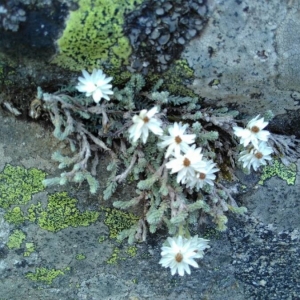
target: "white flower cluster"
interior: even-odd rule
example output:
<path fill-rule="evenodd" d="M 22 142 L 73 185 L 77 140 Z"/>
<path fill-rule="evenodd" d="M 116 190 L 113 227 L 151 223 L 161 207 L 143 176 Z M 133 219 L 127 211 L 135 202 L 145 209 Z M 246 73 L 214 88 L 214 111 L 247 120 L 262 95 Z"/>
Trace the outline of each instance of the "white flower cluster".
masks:
<path fill-rule="evenodd" d="M 163 245 L 161 255 L 162 257 L 159 263 L 164 267 L 167 268 L 169 267 L 171 270 L 171 274 L 174 275 L 178 272 L 179 275 L 182 276 L 186 273 L 190 274 L 190 265 L 198 269 L 198 265 L 195 259 L 202 258 L 204 254 L 204 250 L 211 247 L 208 244 L 208 240 L 201 238 L 200 239 L 197 235 L 189 239 L 183 238 L 182 236 L 174 237 L 175 238 L 168 237 L 167 242 L 169 245 L 164 247 Z"/>
<path fill-rule="evenodd" d="M 236 136 L 240 138 L 240 142 L 245 148 L 245 150 L 241 152 L 239 160 L 243 163 L 243 167 L 248 169 L 250 172 L 251 166 L 255 171 L 262 165 L 266 165 L 266 161 L 271 159 L 271 153 L 273 153 L 273 150 L 267 143 L 270 133 L 269 131 L 263 130 L 268 124 L 268 122 L 265 122 L 263 117 L 259 119 L 259 114 L 247 124 L 246 128 L 237 127 L 233 127 L 234 133 Z"/>
<path fill-rule="evenodd" d="M 158 108 L 155 106 L 150 111 L 142 110 L 139 115 L 135 115 L 132 120 L 134 124 L 129 129 L 130 138 L 135 142 L 141 137 L 144 144 L 146 142 L 149 134 L 149 130 L 158 136 L 160 136 L 163 141 L 158 143 L 159 147 L 163 148 L 167 147 L 165 158 L 172 157 L 168 163 L 166 163 L 166 168 L 171 170 L 171 174 L 177 173 L 177 182 L 185 185 L 190 188 L 194 188 L 198 191 L 200 189 L 206 184 L 213 185 L 213 180 L 217 177 L 214 173 L 218 171 L 219 169 L 215 167 L 217 165 L 211 160 L 203 159 L 202 148 L 196 148 L 195 143 L 196 134 L 187 134 L 185 133 L 189 125 L 175 122 L 168 130 L 169 135 L 163 135 L 163 131 L 161 127 L 162 122 L 154 115 L 158 112 Z"/>
<path fill-rule="evenodd" d="M 112 95 L 113 91 L 111 90 L 112 86 L 112 85 L 108 83 L 114 78 L 110 77 L 106 77 L 102 70 L 98 69 L 98 70 L 94 69 L 91 75 L 86 70 L 82 70 L 83 77 L 78 77 L 79 82 L 77 86 L 76 85 L 76 89 L 80 92 L 86 93 L 86 97 L 88 97 L 92 96 L 93 100 L 97 103 L 99 103 L 102 98 L 106 99 L 108 102 L 110 99 L 108 95 Z"/>
<path fill-rule="evenodd" d="M 220 171 L 212 160 L 207 160 L 203 159 L 202 148 L 196 148 L 195 142 L 196 134 L 185 134 L 189 124 L 184 124 L 176 122 L 168 128 L 169 135 L 164 135 L 161 126 L 163 122 L 154 115 L 159 111 L 156 106 L 148 111 L 143 110 L 132 118 L 133 124 L 129 129 L 129 137 L 134 143 L 141 137 L 144 144 L 145 144 L 149 135 L 149 130 L 163 140 L 157 144 L 162 148 L 167 148 L 165 155 L 166 158 L 173 157 L 166 164 L 166 168 L 171 170 L 171 174 L 177 173 L 177 182 L 184 184 L 189 188 L 194 188 L 198 191 L 206 184 L 213 185 L 213 181 L 216 177 L 215 172 Z M 197 262 L 193 259 L 202 258 L 204 253 L 203 250 L 209 248 L 208 241 L 197 236 L 189 239 L 179 236 L 175 238 L 168 237 L 169 246 L 163 246 L 161 253 L 162 257 L 159 263 L 164 267 L 170 267 L 172 276 L 177 272 L 181 277 L 186 273 L 190 274 L 190 266 L 198 267 Z"/>

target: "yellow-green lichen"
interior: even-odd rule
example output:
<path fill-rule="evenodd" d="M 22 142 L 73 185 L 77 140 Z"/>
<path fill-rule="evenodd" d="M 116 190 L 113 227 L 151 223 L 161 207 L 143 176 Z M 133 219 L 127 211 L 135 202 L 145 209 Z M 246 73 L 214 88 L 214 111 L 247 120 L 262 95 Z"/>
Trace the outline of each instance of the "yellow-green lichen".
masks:
<path fill-rule="evenodd" d="M 126 250 L 125 252 L 131 257 L 135 257 L 137 254 L 137 247 L 135 246 L 129 246 Z"/>
<path fill-rule="evenodd" d="M 25 275 L 26 277 L 27 278 L 31 280 L 48 284 L 52 284 L 53 280 L 59 276 L 60 275 L 64 275 L 66 270 L 67 271 L 71 269 L 70 268 L 66 268 L 62 270 L 53 269 L 49 269 L 43 267 L 39 268 L 36 268 L 34 273 L 30 272 Z"/>
<path fill-rule="evenodd" d="M 113 0 L 78 0 L 79 9 L 71 12 L 66 24 L 66 27 L 57 43 L 58 47 L 58 53 L 52 62 L 72 70 L 76 70 L 98 68 L 107 63 L 113 66 L 120 66 L 127 63 L 131 52 L 131 48 L 129 40 L 125 37 L 123 32 L 124 16 L 139 5 L 144 0 L 125 0 L 121 1 Z"/>
<path fill-rule="evenodd" d="M 8 240 L 7 245 L 9 249 L 20 249 L 22 242 L 25 240 L 26 236 L 21 230 L 14 230 L 12 234 L 10 235 Z"/>
<path fill-rule="evenodd" d="M 117 247 L 115 247 L 111 256 L 106 262 L 108 264 L 118 264 L 116 263 L 120 260 L 125 260 L 125 258 L 124 257 L 120 257 L 120 249 Z"/>
<path fill-rule="evenodd" d="M 102 235 L 102 237 L 101 235 L 98 239 L 98 242 L 101 243 L 105 241 L 106 239 L 106 237 Z"/>
<path fill-rule="evenodd" d="M 139 219 L 138 217 L 131 213 L 124 212 L 120 210 L 113 208 L 114 209 L 108 208 L 102 208 L 105 212 L 105 218 L 104 223 L 108 226 L 109 230 L 109 237 L 114 239 L 118 237 L 119 233 L 124 230 L 129 229 L 135 224 L 136 224 Z"/>
<path fill-rule="evenodd" d="M 263 185 L 264 181 L 272 177 L 277 176 L 282 179 L 286 181 L 288 185 L 294 185 L 295 183 L 296 178 L 297 170 L 296 164 L 292 163 L 288 166 L 283 165 L 279 160 L 274 160 L 272 164 L 273 165 L 268 165 L 263 168 L 261 177 L 260 178 L 259 184 Z"/>
<path fill-rule="evenodd" d="M 35 251 L 35 248 L 34 243 L 30 242 L 29 243 L 25 243 L 26 252 L 25 250 L 24 254 L 24 258 L 25 257 L 31 256 L 29 255 Z"/>
<path fill-rule="evenodd" d="M 148 81 L 154 84 L 160 79 L 163 78 L 164 82 L 161 90 L 166 90 L 172 95 L 179 96 L 198 97 L 192 90 L 186 87 L 187 83 L 191 83 L 194 77 L 194 70 L 190 68 L 186 60 L 177 60 L 163 75 L 155 74 L 149 76 Z"/>
<path fill-rule="evenodd" d="M 5 213 L 4 218 L 6 222 L 16 225 L 19 225 L 23 223 L 26 219 L 23 212 L 20 207 L 19 208 L 18 206 L 11 209 Z"/>
<path fill-rule="evenodd" d="M 76 205 L 79 200 L 69 197 L 66 192 L 59 192 L 53 194 L 49 196 L 47 206 L 44 210 L 40 202 L 36 205 L 32 204 L 28 210 L 28 219 L 33 222 L 37 221 L 37 224 L 42 228 L 49 231 L 54 232 L 61 230 L 70 226 L 74 227 L 83 226 L 88 226 L 93 223 L 96 222 L 99 216 L 99 212 L 93 211 L 88 211 L 80 212 Z"/>
<path fill-rule="evenodd" d="M 34 168 L 30 169 L 25 169 L 24 167 L 14 166 L 7 164 L 4 169 L 0 176 L 0 207 L 4 208 L 8 208 L 12 205 L 25 204 L 31 199 L 32 194 L 39 192 L 45 189 L 42 182 L 45 178 L 47 174 L 40 170 Z"/>
<path fill-rule="evenodd" d="M 84 254 L 80 253 L 81 254 L 77 254 L 75 258 L 77 259 L 75 260 L 82 260 L 86 259 L 86 256 Z"/>

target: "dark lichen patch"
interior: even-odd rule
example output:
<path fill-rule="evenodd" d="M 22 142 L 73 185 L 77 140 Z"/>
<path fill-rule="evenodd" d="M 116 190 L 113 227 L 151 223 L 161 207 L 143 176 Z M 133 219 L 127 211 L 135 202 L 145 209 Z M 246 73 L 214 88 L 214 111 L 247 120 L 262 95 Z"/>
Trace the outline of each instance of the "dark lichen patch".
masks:
<path fill-rule="evenodd" d="M 4 208 L 8 208 L 12 205 L 25 204 L 30 200 L 33 194 L 44 190 L 45 188 L 42 183 L 45 178 L 47 174 L 40 170 L 34 168 L 30 169 L 26 169 L 23 167 L 18 166 L 14 166 L 7 164 L 4 169 L 0 176 L 0 207 Z"/>
<path fill-rule="evenodd" d="M 32 204 L 28 210 L 28 219 L 32 222 L 36 222 L 42 228 L 49 231 L 54 232 L 61 230 L 70 226 L 74 227 L 83 226 L 88 226 L 93 223 L 96 222 L 99 216 L 99 212 L 93 211 L 86 211 L 82 212 L 76 207 L 78 200 L 77 200 L 68 196 L 67 192 L 59 192 L 49 196 L 47 207 L 43 208 L 40 202 L 36 205 Z"/>
<path fill-rule="evenodd" d="M 272 177 L 277 176 L 282 179 L 286 181 L 288 185 L 294 185 L 296 180 L 297 168 L 296 164 L 291 163 L 289 166 L 286 166 L 278 160 L 274 160 L 274 162 L 270 165 L 266 166 L 263 168 L 261 177 L 259 183 L 259 184 L 263 185 L 264 181 Z"/>

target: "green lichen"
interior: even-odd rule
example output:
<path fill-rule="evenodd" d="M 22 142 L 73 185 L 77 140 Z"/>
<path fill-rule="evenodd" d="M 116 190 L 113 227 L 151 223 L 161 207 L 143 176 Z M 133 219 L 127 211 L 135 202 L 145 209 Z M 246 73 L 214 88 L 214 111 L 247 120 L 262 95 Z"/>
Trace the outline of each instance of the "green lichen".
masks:
<path fill-rule="evenodd" d="M 34 243 L 30 242 L 31 243 L 25 243 L 26 252 L 25 250 L 24 254 L 24 258 L 25 257 L 31 256 L 29 255 L 35 251 L 35 248 Z"/>
<path fill-rule="evenodd" d="M 56 278 L 60 275 L 64 275 L 66 271 L 69 271 L 70 269 L 71 268 L 66 268 L 62 270 L 53 269 L 49 269 L 42 267 L 40 268 L 36 268 L 34 273 L 30 272 L 25 275 L 26 277 L 27 278 L 31 280 L 48 284 L 52 284 L 53 280 Z"/>
<path fill-rule="evenodd" d="M 271 164 L 273 165 L 268 165 L 263 168 L 261 177 L 259 182 L 257 182 L 261 185 L 263 185 L 264 181 L 272 177 L 277 176 L 282 179 L 286 181 L 288 185 L 294 185 L 295 183 L 296 178 L 297 170 L 296 164 L 292 163 L 288 166 L 283 165 L 279 160 L 273 160 L 275 161 Z"/>
<path fill-rule="evenodd" d="M 33 222 L 36 221 L 39 226 L 44 229 L 52 232 L 56 232 L 65 228 L 69 227 L 88 226 L 93 223 L 97 221 L 100 212 L 92 211 L 87 211 L 81 212 L 76 206 L 78 200 L 75 199 L 68 196 L 67 192 L 59 192 L 49 196 L 47 206 L 44 210 L 40 202 L 36 205 L 32 204 L 28 210 L 28 219 Z"/>
<path fill-rule="evenodd" d="M 149 77 L 148 82 L 156 83 L 160 78 L 164 78 L 164 82 L 162 86 L 162 90 L 166 90 L 172 95 L 188 97 L 198 97 L 193 91 L 186 86 L 187 83 L 191 83 L 194 77 L 194 70 L 190 68 L 186 60 L 178 60 L 162 75 L 154 74 Z"/>
<path fill-rule="evenodd" d="M 137 254 L 137 247 L 135 246 L 129 246 L 126 250 L 125 252 L 131 257 L 135 257 Z"/>
<path fill-rule="evenodd" d="M 72 70 L 99 68 L 106 63 L 112 66 L 117 67 L 128 63 L 128 58 L 132 52 L 129 40 L 123 34 L 124 15 L 138 6 L 144 0 L 125 0 L 121 1 L 113 0 L 78 0 L 79 9 L 71 12 L 65 28 L 60 38 L 57 42 L 59 52 L 52 62 Z"/>
<path fill-rule="evenodd" d="M 18 166 L 14 166 L 7 164 L 4 169 L 0 176 L 0 207 L 4 208 L 8 208 L 12 205 L 25 204 L 31 199 L 32 194 L 39 192 L 45 189 L 42 182 L 45 178 L 47 174 L 40 170 L 34 168 L 30 169 L 26 169 L 23 167 Z"/>
<path fill-rule="evenodd" d="M 81 254 L 77 254 L 75 258 L 77 259 L 75 260 L 82 260 L 86 259 L 86 256 L 84 254 L 80 253 Z"/>
<path fill-rule="evenodd" d="M 108 226 L 109 230 L 109 237 L 115 239 L 117 238 L 120 232 L 124 230 L 129 229 L 135 224 L 136 224 L 139 219 L 138 217 L 131 213 L 124 212 L 120 210 L 116 209 L 106 208 L 102 208 L 105 212 L 105 218 L 104 223 Z"/>
<path fill-rule="evenodd" d="M 8 239 L 7 245 L 9 249 L 20 249 L 22 242 L 25 240 L 26 236 L 21 230 L 14 230 L 12 234 L 9 237 L 9 241 Z"/>
<path fill-rule="evenodd" d="M 120 260 L 125 260 L 125 258 L 121 257 L 120 256 L 120 249 L 117 247 L 115 247 L 111 256 L 106 262 L 108 264 L 118 264 L 116 263 Z"/>
<path fill-rule="evenodd" d="M 25 222 L 26 219 L 23 212 L 20 207 L 17 206 L 6 212 L 4 216 L 5 221 L 11 224 L 18 225 L 19 225 Z"/>
<path fill-rule="evenodd" d="M 106 237 L 102 235 L 102 237 L 101 235 L 98 239 L 98 242 L 101 243 L 105 241 L 106 239 Z"/>

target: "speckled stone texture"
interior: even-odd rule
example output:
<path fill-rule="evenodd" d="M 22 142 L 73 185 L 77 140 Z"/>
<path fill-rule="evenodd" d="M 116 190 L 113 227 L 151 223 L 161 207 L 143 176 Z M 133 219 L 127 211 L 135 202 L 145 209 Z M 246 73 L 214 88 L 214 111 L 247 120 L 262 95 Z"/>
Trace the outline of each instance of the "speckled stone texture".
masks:
<path fill-rule="evenodd" d="M 254 1 L 248 0 L 238 1 L 216 0 L 210 2 L 209 8 L 212 12 L 205 30 L 200 37 L 193 40 L 186 46 L 183 56 L 195 70 L 196 79 L 191 87 L 196 93 L 214 103 L 221 105 L 235 104 L 242 113 L 253 116 L 270 109 L 276 114 L 284 113 L 286 109 L 292 109 L 299 108 L 300 65 L 298 57 L 299 41 L 299 9 L 296 1 Z"/>

